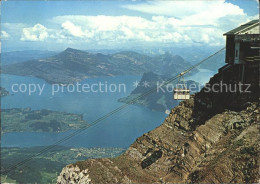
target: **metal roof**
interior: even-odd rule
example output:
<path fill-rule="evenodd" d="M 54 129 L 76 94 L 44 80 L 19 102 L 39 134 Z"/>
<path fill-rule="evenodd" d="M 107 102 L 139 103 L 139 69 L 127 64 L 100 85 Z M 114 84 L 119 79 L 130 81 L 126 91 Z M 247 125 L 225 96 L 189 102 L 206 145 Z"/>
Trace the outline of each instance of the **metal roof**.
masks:
<path fill-rule="evenodd" d="M 259 20 L 257 19 L 255 20 L 253 20 L 236 28 L 224 34 L 225 35 L 231 35 L 236 34 L 236 33 L 245 29 L 257 23 L 259 24 Z"/>

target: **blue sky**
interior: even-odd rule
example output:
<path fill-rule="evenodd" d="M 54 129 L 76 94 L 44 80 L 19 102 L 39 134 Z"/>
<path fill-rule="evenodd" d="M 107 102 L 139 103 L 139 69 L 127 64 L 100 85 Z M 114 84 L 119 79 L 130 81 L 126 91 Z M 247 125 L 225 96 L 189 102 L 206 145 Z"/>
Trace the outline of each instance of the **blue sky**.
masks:
<path fill-rule="evenodd" d="M 250 20 L 258 18 L 259 10 L 257 0 L 242 0 L 184 1 L 117 1 L 112 1 L 2 1 L 1 6 L 1 38 L 3 51 L 36 49 L 47 50 L 61 50 L 70 47 L 87 50 L 88 49 L 96 49 L 123 48 L 130 49 L 140 45 L 149 47 L 180 46 L 190 46 L 197 44 L 212 46 L 219 46 L 225 43 L 223 33 L 237 26 Z"/>

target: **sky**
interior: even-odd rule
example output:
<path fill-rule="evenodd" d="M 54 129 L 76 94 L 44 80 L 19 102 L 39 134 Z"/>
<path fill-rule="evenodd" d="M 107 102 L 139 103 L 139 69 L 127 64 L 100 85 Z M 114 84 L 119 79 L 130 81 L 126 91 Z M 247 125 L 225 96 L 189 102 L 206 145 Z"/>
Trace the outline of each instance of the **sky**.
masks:
<path fill-rule="evenodd" d="M 132 1 L 122 0 L 104 1 L 63 1 L 59 0 L 53 1 L 12 1 L 8 0 L 1 2 L 1 38 L 2 52 L 6 51 L 23 50 L 62 50 L 69 47 L 85 50 L 92 49 L 129 49 L 141 46 L 146 47 L 167 47 L 171 46 L 180 47 L 199 45 L 204 46 L 221 46 L 225 45 L 224 33 L 238 26 L 251 20 L 259 18 L 259 2 L 256 0 L 199 0 L 167 1 L 163 0 L 143 1 L 136 0 Z"/>

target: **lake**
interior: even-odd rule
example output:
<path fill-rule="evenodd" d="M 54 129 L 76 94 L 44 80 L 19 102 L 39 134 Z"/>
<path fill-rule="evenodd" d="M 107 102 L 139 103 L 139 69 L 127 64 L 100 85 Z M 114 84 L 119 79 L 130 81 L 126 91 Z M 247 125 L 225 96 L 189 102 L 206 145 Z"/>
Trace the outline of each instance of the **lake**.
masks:
<path fill-rule="evenodd" d="M 129 95 L 134 88 L 134 82 L 140 80 L 142 76 L 122 76 L 84 79 L 80 84 L 86 84 L 90 86 L 99 83 L 103 84 L 102 90 L 98 90 L 98 86 L 95 86 L 95 92 L 81 92 L 77 91 L 71 92 L 64 90 L 64 92 L 59 91 L 52 96 L 53 86 L 40 79 L 33 77 L 28 77 L 9 75 L 2 75 L 2 86 L 12 94 L 1 99 L 1 106 L 3 109 L 12 108 L 22 108 L 31 107 L 32 110 L 46 109 L 65 112 L 83 114 L 84 119 L 90 123 L 103 116 L 124 104 L 117 101 L 118 99 Z M 62 145 L 74 147 L 121 147 L 126 148 L 130 146 L 138 137 L 162 124 L 166 116 L 164 113 L 152 111 L 142 106 L 130 105 L 127 108 L 100 122 L 94 126 L 84 131 L 80 134 L 67 141 Z M 20 147 L 43 146 L 50 145 L 71 134 L 74 130 L 58 133 L 34 132 L 23 132 L 7 133 L 2 136 L 1 147 Z M 30 95 L 26 92 L 12 92 L 12 84 L 24 84 L 23 87 L 35 84 L 41 86 L 46 85 L 40 96 L 38 90 Z M 188 78 L 200 83 L 203 85 L 216 73 L 209 70 L 200 69 L 200 72 Z M 117 91 L 113 92 L 109 91 L 105 92 L 105 83 L 108 87 L 113 84 L 118 87 L 120 83 L 125 85 L 125 90 Z M 15 91 L 19 90 L 17 85 Z"/>
<path fill-rule="evenodd" d="M 101 117 L 124 104 L 117 101 L 120 98 L 129 95 L 134 88 L 133 83 L 140 80 L 141 76 L 123 76 L 87 79 L 81 82 L 83 84 L 88 84 L 88 85 L 101 83 L 106 84 L 125 84 L 126 88 L 126 91 L 106 92 L 78 92 L 76 91 L 71 93 L 67 91 L 62 92 L 58 92 L 52 95 L 52 86 L 43 80 L 37 78 L 8 75 L 2 75 L 2 86 L 6 88 L 11 94 L 11 95 L 2 98 L 1 105 L 3 109 L 12 108 L 23 108 L 30 107 L 34 110 L 43 109 L 66 112 L 83 114 L 84 119 L 90 123 Z M 86 130 L 81 134 L 72 138 L 64 144 L 65 146 L 80 147 L 121 147 L 125 148 L 135 141 L 136 138 L 142 135 L 142 134 L 155 128 L 161 124 L 165 118 L 166 114 L 159 112 L 154 112 L 146 108 L 140 106 L 130 105 L 129 107 L 115 114 L 109 118 Z M 15 146 L 20 147 L 38 146 L 51 145 L 73 132 L 73 130 L 60 133 L 53 133 L 23 132 L 7 133 L 2 136 L 2 147 L 11 147 Z M 39 93 L 31 94 L 19 92 L 12 92 L 12 84 L 23 84 L 27 86 L 30 84 L 37 84 L 41 85 L 45 84 L 45 88 L 40 96 Z M 16 86 L 15 91 L 19 88 Z"/>
<path fill-rule="evenodd" d="M 204 86 L 209 80 L 212 77 L 217 73 L 217 71 L 213 71 L 206 69 L 199 69 L 198 68 L 199 72 L 193 75 L 186 78 L 188 80 L 193 80 L 199 83 Z"/>

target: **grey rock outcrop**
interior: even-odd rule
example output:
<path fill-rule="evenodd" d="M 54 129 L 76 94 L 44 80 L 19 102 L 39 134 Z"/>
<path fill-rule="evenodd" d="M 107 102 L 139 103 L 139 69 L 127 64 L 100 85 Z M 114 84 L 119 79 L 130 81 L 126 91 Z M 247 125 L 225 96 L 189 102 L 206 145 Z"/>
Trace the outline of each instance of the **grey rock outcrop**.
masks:
<path fill-rule="evenodd" d="M 63 169 L 58 177 L 57 182 L 57 184 L 89 184 L 91 183 L 91 179 L 89 177 L 88 173 L 88 169 L 83 170 L 81 171 L 78 166 L 69 165 L 64 168 Z"/>

